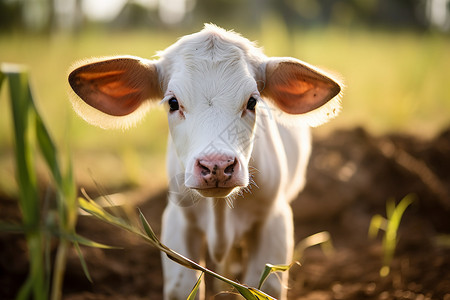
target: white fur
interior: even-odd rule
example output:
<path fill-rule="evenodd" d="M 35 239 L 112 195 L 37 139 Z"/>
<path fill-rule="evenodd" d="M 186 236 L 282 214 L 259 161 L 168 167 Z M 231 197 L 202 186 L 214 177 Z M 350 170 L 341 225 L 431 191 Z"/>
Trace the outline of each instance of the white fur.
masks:
<path fill-rule="evenodd" d="M 309 125 L 318 125 L 336 116 L 340 109 L 340 94 L 320 108 L 303 115 L 290 115 L 281 111 L 271 99 L 262 99 L 259 92 L 264 92 L 265 67 L 269 59 L 253 43 L 233 32 L 226 31 L 213 25 L 206 25 L 203 31 L 182 38 L 164 51 L 159 52 L 160 59 L 155 62 L 164 96 L 163 103 L 167 109 L 170 134 L 167 161 L 168 174 L 171 179 L 169 186 L 169 200 L 163 216 L 162 240 L 166 245 L 196 261 L 205 261 L 205 248 L 213 261 L 222 266 L 229 264 L 228 257 L 234 247 L 245 245 L 248 259 L 243 283 L 256 287 L 265 263 L 282 264 L 290 263 L 293 247 L 293 224 L 290 203 L 304 186 L 306 168 L 311 149 Z M 231 195 L 208 193 L 201 189 L 193 191 L 186 187 L 199 187 L 202 183 L 192 176 L 199 158 L 206 157 L 211 154 L 235 155 L 238 162 L 233 180 L 244 188 L 236 187 Z M 175 263 L 163 255 L 164 285 L 165 299 L 185 299 L 197 280 L 198 274 Z M 147 104 L 128 119 L 108 116 L 86 106 L 83 101 L 75 98 L 73 102 L 75 110 L 91 123 L 104 127 L 122 127 L 134 124 L 148 108 Z M 283 274 L 281 281 L 271 276 L 262 289 L 278 299 L 286 299 L 287 274 Z M 251 97 L 260 99 L 255 113 L 246 109 L 247 101 Z M 178 100 L 181 109 L 170 113 L 167 102 L 175 96 Z"/>

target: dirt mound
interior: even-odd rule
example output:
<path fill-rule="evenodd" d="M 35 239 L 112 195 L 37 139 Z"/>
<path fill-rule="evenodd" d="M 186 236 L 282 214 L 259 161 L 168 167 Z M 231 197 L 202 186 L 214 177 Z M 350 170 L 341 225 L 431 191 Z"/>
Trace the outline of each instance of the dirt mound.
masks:
<path fill-rule="evenodd" d="M 359 128 L 348 131 L 337 131 L 327 137 L 315 141 L 308 173 L 308 182 L 304 191 L 292 205 L 295 219 L 296 240 L 299 241 L 312 234 L 325 230 L 330 232 L 335 251 L 327 255 L 317 246 L 306 250 L 302 259 L 302 266 L 293 268 L 291 272 L 289 298 L 295 299 L 450 299 L 450 128 L 433 140 L 424 141 L 412 136 L 392 135 L 375 138 Z M 78 232 L 82 235 L 100 242 L 124 247 L 123 249 L 105 250 L 90 248 L 82 248 L 93 279 L 92 285 L 85 277 L 75 253 L 71 253 L 68 261 L 64 291 L 65 299 L 75 300 L 82 299 L 162 299 L 162 278 L 159 252 L 123 231 L 88 217 L 79 217 Z M 393 197 L 397 202 L 409 194 L 414 194 L 415 200 L 407 209 L 401 222 L 398 234 L 398 245 L 389 275 L 385 278 L 379 275 L 383 253 L 381 238 L 369 242 L 367 234 L 370 221 L 374 214 L 385 215 L 386 201 Z M 21 235 L 0 233 L 0 299 L 12 299 L 27 273 L 26 247 Z M 141 208 L 155 230 L 159 233 L 161 215 L 165 204 L 166 190 L 148 200 Z M 18 213 L 15 200 L 0 197 L 0 220 L 17 219 Z"/>
<path fill-rule="evenodd" d="M 307 187 L 293 205 L 295 220 L 296 236 L 298 240 L 319 231 L 326 230 L 330 232 L 336 249 L 333 255 L 327 256 L 318 248 L 310 248 L 305 254 L 302 267 L 292 273 L 291 299 L 439 299 L 450 298 L 450 249 L 448 245 L 450 225 L 450 130 L 445 131 L 433 140 L 424 141 L 408 136 L 392 135 L 375 138 L 360 128 L 350 131 L 339 131 L 324 139 L 316 141 L 309 169 Z M 383 251 L 380 239 L 370 242 L 367 234 L 371 218 L 376 214 L 386 215 L 386 201 L 391 198 L 399 201 L 408 194 L 414 194 L 415 201 L 406 211 L 400 224 L 397 250 L 393 261 L 390 275 L 384 278 L 379 277 Z M 448 246 L 443 246 L 445 239 Z"/>

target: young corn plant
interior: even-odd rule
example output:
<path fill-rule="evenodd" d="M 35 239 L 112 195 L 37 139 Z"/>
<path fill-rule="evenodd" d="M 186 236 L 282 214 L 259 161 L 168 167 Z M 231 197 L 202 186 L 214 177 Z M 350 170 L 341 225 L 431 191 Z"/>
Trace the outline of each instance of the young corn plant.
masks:
<path fill-rule="evenodd" d="M 390 267 L 395 251 L 397 243 L 397 234 L 401 219 L 406 209 L 414 200 L 414 196 L 411 193 L 402 199 L 396 207 L 394 199 L 388 200 L 386 206 L 386 218 L 378 214 L 373 216 L 370 223 L 368 234 L 370 239 L 374 239 L 380 230 L 384 230 L 385 232 L 383 239 L 383 262 L 379 273 L 381 277 L 385 277 L 389 275 L 390 271 Z"/>
<path fill-rule="evenodd" d="M 56 300 L 61 299 L 61 295 L 67 252 L 71 243 L 75 246 L 79 254 L 83 268 L 88 278 L 87 269 L 79 248 L 79 243 L 96 247 L 107 247 L 78 236 L 75 232 L 77 217 L 78 203 L 76 199 L 76 192 L 70 160 L 67 164 L 67 170 L 63 173 L 59 160 L 57 149 L 36 107 L 29 81 L 29 76 L 25 67 L 11 64 L 0 64 L 0 91 L 4 82 L 8 82 L 12 114 L 15 145 L 16 176 L 19 189 L 19 197 L 18 202 L 22 215 L 22 223 L 17 226 L 10 224 L 0 224 L 0 230 L 14 229 L 24 233 L 27 242 L 29 257 L 29 273 L 17 296 L 17 300 L 28 299 L 45 300 L 49 299 Z M 43 211 L 37 178 L 35 147 L 39 149 L 54 182 L 56 193 L 56 212 Z M 59 242 L 52 272 L 50 257 L 50 242 L 52 238 L 58 238 Z"/>

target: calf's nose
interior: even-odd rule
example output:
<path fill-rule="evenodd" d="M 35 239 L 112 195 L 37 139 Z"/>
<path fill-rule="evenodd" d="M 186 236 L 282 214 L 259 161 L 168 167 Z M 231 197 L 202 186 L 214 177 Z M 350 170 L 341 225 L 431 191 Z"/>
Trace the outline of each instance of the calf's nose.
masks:
<path fill-rule="evenodd" d="M 196 168 L 198 173 L 204 180 L 209 181 L 213 181 L 216 185 L 228 180 L 232 178 L 236 166 L 238 162 L 236 158 L 231 156 L 213 156 L 211 157 L 205 157 L 197 159 Z"/>

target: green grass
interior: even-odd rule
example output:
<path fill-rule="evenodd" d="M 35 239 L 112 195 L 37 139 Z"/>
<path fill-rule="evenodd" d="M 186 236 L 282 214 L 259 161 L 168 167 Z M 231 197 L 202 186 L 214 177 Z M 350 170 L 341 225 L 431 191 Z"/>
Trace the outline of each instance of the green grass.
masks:
<path fill-rule="evenodd" d="M 414 195 L 410 194 L 406 196 L 395 206 L 395 199 L 389 199 L 386 204 L 386 218 L 378 214 L 373 216 L 370 223 L 368 234 L 370 239 L 374 239 L 380 230 L 384 230 L 383 243 L 383 262 L 380 271 L 380 276 L 385 277 L 390 274 L 390 266 L 393 259 L 398 240 L 398 231 L 402 217 L 407 207 L 413 203 L 414 199 Z"/>
<path fill-rule="evenodd" d="M 444 127 L 450 125 L 450 91 L 447 80 L 450 63 L 450 39 L 446 36 L 429 33 L 395 32 L 333 29 L 297 30 L 290 34 L 277 18 L 268 18 L 261 30 L 245 30 L 235 29 L 265 48 L 266 54 L 273 56 L 294 56 L 315 65 L 335 71 L 342 75 L 347 86 L 343 100 L 343 112 L 337 119 L 315 130 L 319 134 L 338 128 L 345 128 L 362 125 L 377 135 L 393 131 L 412 133 L 428 137 L 435 135 Z M 126 153 L 135 152 L 137 158 L 152 157 L 154 161 L 145 166 L 162 170 L 168 130 L 164 113 L 157 110 L 149 114 L 140 125 L 127 131 L 105 131 L 89 125 L 75 115 L 68 100 L 67 70 L 73 62 L 87 57 L 122 54 L 129 54 L 151 58 L 157 51 L 171 45 L 182 33 L 177 32 L 139 31 L 134 32 L 92 31 L 73 36 L 63 34 L 46 37 L 24 34 L 13 34 L 0 36 L 0 61 L 26 64 L 34 76 L 32 80 L 40 111 L 54 137 L 57 145 L 65 145 L 69 140 L 76 162 L 78 153 L 91 150 L 110 152 L 119 157 Z M 10 121 L 6 118 L 0 121 L 0 153 L 6 152 L 12 145 Z M 128 170 L 136 170 L 135 177 L 143 176 L 139 162 L 124 167 Z M 5 92 L 0 93 L 0 110 L 6 109 Z"/>
<path fill-rule="evenodd" d="M 61 167 L 59 153 L 37 107 L 29 82 L 29 73 L 23 65 L 0 64 L 0 90 L 8 90 L 11 111 L 5 111 L 3 115 L 9 115 L 12 122 L 12 133 L 14 140 L 15 175 L 18 189 L 18 206 L 21 212 L 21 220 L 17 224 L 0 220 L 0 231 L 6 230 L 24 234 L 26 240 L 29 263 L 29 272 L 26 279 L 17 295 L 17 300 L 34 299 L 48 299 L 57 300 L 61 298 L 66 259 L 71 243 L 75 246 L 87 275 L 89 277 L 79 247 L 79 243 L 97 247 L 99 244 L 91 242 L 75 234 L 78 206 L 71 161 L 67 160 L 65 169 Z M 55 203 L 50 204 L 50 197 L 41 198 L 39 175 L 36 165 L 37 149 L 41 155 L 47 173 L 51 174 L 51 185 L 55 191 Z M 50 257 L 52 241 L 57 239 L 58 244 L 54 261 Z M 56 205 L 56 209 L 48 208 Z"/>

